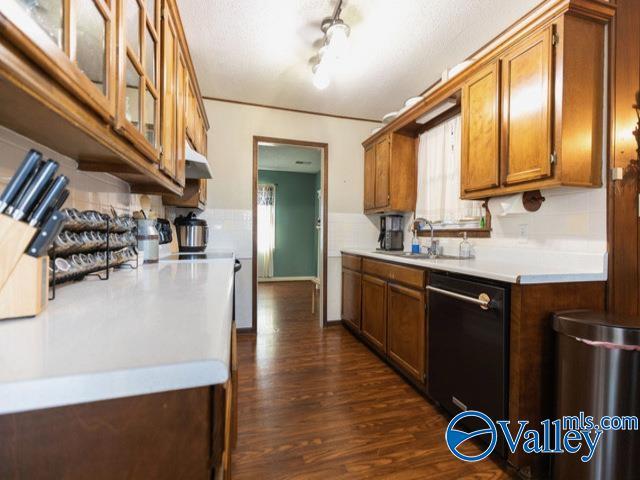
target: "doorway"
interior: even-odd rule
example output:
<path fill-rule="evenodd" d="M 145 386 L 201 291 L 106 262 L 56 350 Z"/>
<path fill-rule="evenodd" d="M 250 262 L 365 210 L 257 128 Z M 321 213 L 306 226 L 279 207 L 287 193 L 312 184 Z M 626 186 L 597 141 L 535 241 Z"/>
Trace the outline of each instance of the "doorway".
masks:
<path fill-rule="evenodd" d="M 253 198 L 252 203 L 253 243 L 252 274 L 253 295 L 252 310 L 252 331 L 256 333 L 261 319 L 276 322 L 277 306 L 287 303 L 275 301 L 274 295 L 284 297 L 290 296 L 298 301 L 307 302 L 310 317 L 322 326 L 326 325 L 326 303 L 327 237 L 328 145 L 324 143 L 266 137 L 253 137 Z"/>

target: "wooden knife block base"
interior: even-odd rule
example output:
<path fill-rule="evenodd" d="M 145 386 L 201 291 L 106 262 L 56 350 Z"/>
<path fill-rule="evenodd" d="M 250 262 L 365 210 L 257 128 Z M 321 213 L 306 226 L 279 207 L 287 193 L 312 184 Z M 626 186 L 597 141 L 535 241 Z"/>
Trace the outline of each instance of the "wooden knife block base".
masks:
<path fill-rule="evenodd" d="M 0 290 L 0 320 L 15 318 L 30 317 L 37 315 L 45 309 L 48 303 L 49 288 L 49 281 L 48 256 L 36 258 L 22 254 L 11 274 Z"/>
<path fill-rule="evenodd" d="M 12 274 L 14 269 L 32 240 L 37 235 L 37 230 L 24 222 L 17 221 L 6 215 L 0 213 L 0 291 L 2 291 L 4 284 Z"/>

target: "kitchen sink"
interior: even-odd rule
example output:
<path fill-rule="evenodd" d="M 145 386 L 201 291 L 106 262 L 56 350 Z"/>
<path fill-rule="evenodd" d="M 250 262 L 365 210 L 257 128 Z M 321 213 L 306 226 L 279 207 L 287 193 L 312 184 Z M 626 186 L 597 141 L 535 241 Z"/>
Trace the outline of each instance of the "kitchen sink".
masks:
<path fill-rule="evenodd" d="M 435 255 L 424 253 L 400 252 L 389 252 L 377 251 L 374 253 L 378 253 L 386 255 L 399 257 L 419 259 L 444 260 L 469 260 L 474 258 L 465 258 L 458 256 L 454 255 L 450 255 L 440 254 Z"/>

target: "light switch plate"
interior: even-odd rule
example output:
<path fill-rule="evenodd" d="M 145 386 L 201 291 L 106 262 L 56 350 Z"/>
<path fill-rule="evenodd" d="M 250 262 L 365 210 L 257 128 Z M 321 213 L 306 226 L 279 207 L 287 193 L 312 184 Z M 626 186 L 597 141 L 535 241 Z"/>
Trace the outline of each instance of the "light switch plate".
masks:
<path fill-rule="evenodd" d="M 519 234 L 518 243 L 519 243 L 523 244 L 528 242 L 528 224 L 519 224 L 518 227 Z"/>

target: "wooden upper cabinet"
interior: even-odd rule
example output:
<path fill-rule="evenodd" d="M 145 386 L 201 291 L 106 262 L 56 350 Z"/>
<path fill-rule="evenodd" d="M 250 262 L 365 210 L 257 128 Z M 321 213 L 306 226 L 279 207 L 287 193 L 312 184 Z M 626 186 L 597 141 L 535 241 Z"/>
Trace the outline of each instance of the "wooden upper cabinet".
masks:
<path fill-rule="evenodd" d="M 462 192 L 468 192 L 496 187 L 500 184 L 499 168 L 500 164 L 500 152 L 499 133 L 500 129 L 499 104 L 499 80 L 500 74 L 499 63 L 497 60 L 470 77 L 462 87 L 462 136 L 461 155 L 462 159 L 461 170 Z"/>
<path fill-rule="evenodd" d="M 202 102 L 176 0 L 0 0 L 0 92 L 0 123 L 77 161 L 80 170 L 110 173 L 129 183 L 135 192 L 179 195 L 185 182 L 185 132 L 189 123 L 197 127 L 197 150 L 206 152 L 208 121 Z M 172 135 L 165 136 L 161 123 L 169 124 Z M 167 156 L 161 154 L 164 141 L 168 143 Z M 193 114 L 191 118 L 186 118 L 188 107 Z"/>
<path fill-rule="evenodd" d="M 176 148 L 176 173 L 175 178 L 176 182 L 182 186 L 185 186 L 186 151 L 185 153 L 186 133 L 186 103 L 187 79 L 188 79 L 186 62 L 183 53 L 179 49 L 176 67 L 176 116 L 175 128 Z"/>
<path fill-rule="evenodd" d="M 387 344 L 389 358 L 408 374 L 420 383 L 424 383 L 426 378 L 426 315 L 424 290 L 409 289 L 393 283 L 388 283 L 388 308 L 387 321 L 388 325 Z"/>
<path fill-rule="evenodd" d="M 195 150 L 206 156 L 207 130 L 202 112 L 195 92 L 195 88 L 190 80 L 187 83 L 186 101 L 185 105 L 186 113 L 186 135 L 195 149 Z"/>
<path fill-rule="evenodd" d="M 1 0 L 0 5 L 0 19 L 2 34 L 12 41 L 28 58 L 50 75 L 76 98 L 109 123 L 114 119 L 117 87 L 115 79 L 116 26 L 114 0 Z"/>
<path fill-rule="evenodd" d="M 186 115 L 187 119 L 186 126 L 186 133 L 188 138 L 195 144 L 196 132 L 196 127 L 197 105 L 196 97 L 194 88 L 190 78 L 187 83 Z"/>
<path fill-rule="evenodd" d="M 503 101 L 502 148 L 505 167 L 505 176 L 504 180 L 507 185 L 541 179 L 551 175 L 553 133 L 552 129 L 554 56 L 553 51 L 554 27 L 548 27 L 543 31 L 524 40 L 507 51 L 502 58 L 503 72 Z"/>
<path fill-rule="evenodd" d="M 160 107 L 159 97 L 160 83 L 160 22 L 161 14 L 160 0 L 112 0 L 117 3 L 118 19 L 118 78 L 119 84 L 118 97 L 117 126 L 120 132 L 125 136 L 144 154 L 152 161 L 157 161 L 160 153 L 159 123 Z"/>
<path fill-rule="evenodd" d="M 179 45 L 175 21 L 169 8 L 165 7 L 162 24 L 162 36 L 163 40 L 162 55 L 163 59 L 162 98 L 162 153 L 160 159 L 160 168 L 170 176 L 175 177 L 177 170 L 178 141 L 177 106 L 178 65 L 179 61 L 178 55 Z"/>
<path fill-rule="evenodd" d="M 365 211 L 375 208 L 375 150 L 375 146 L 370 146 L 365 149 L 364 162 L 364 207 Z"/>
<path fill-rule="evenodd" d="M 373 143 L 364 146 L 365 150 L 364 163 L 364 207 L 365 213 L 380 213 L 388 211 L 413 211 L 415 207 L 416 195 L 416 172 L 415 141 L 413 137 L 394 133 L 378 139 Z"/>
<path fill-rule="evenodd" d="M 207 203 L 208 187 L 208 181 L 205 179 L 199 179 L 199 206 L 202 210 L 203 209 L 205 208 Z"/>
<path fill-rule="evenodd" d="M 384 138 L 384 139 L 375 144 L 375 184 L 374 207 L 377 208 L 384 208 L 388 206 L 390 202 L 389 183 L 391 153 L 390 144 L 391 143 L 389 138 Z"/>
<path fill-rule="evenodd" d="M 163 204 L 167 206 L 174 206 L 178 207 L 205 210 L 204 209 L 207 203 L 207 179 L 186 179 L 183 195 L 163 195 Z"/>

